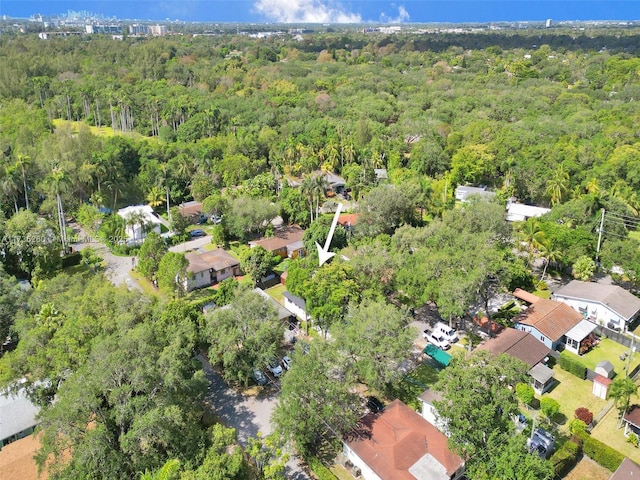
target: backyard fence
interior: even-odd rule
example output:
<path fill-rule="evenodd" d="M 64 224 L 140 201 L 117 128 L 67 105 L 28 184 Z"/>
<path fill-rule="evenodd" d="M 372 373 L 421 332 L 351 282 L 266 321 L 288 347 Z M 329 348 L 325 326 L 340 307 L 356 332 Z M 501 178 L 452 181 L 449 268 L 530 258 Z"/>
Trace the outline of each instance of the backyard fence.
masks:
<path fill-rule="evenodd" d="M 600 325 L 598 325 L 595 330 L 596 334 L 600 336 L 604 336 L 611 339 L 616 342 L 628 348 L 630 348 L 634 342 L 632 339 L 625 334 L 605 327 Z"/>
<path fill-rule="evenodd" d="M 614 401 L 612 400 L 608 402 L 606 406 L 597 413 L 594 417 L 592 423 L 593 426 L 597 425 L 611 409 L 614 405 Z"/>

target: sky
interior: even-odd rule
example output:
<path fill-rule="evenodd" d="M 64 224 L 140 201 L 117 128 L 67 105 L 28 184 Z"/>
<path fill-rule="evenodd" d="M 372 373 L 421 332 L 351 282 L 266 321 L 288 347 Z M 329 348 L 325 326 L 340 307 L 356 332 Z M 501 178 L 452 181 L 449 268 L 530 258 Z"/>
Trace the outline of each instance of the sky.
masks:
<path fill-rule="evenodd" d="M 418 23 L 441 22 L 461 23 L 469 22 L 526 21 L 543 21 L 550 18 L 556 21 L 595 20 L 640 20 L 640 0 L 403 0 L 398 1 L 380 0 L 113 0 L 0 0 L 0 15 L 24 18 L 38 13 L 48 15 L 84 10 L 109 17 L 155 21 L 180 20 L 189 22 L 292 23 Z"/>

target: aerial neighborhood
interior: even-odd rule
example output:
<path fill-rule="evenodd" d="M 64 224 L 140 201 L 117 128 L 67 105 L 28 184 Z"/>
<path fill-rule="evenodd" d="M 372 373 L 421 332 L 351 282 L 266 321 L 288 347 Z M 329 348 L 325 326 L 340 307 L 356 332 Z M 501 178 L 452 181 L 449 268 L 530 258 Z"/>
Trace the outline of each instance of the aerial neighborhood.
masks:
<path fill-rule="evenodd" d="M 320 24 L 269 32 L 175 22 L 169 30 L 153 24 L 53 23 L 37 18 L 0 20 L 0 451 L 0 479 L 178 479 L 551 480 L 556 478 L 618 480 L 640 477 L 640 152 L 638 104 L 640 89 L 640 27 L 630 24 L 530 24 L 454 29 L 382 29 Z"/>

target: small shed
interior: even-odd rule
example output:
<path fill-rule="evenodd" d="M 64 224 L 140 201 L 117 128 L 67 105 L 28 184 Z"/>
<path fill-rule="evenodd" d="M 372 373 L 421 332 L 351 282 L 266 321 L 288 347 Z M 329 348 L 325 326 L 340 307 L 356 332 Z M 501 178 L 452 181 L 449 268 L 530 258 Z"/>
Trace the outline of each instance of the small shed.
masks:
<path fill-rule="evenodd" d="M 540 395 L 544 394 L 550 387 L 553 383 L 554 374 L 553 370 L 541 363 L 537 363 L 529 372 L 529 374 L 533 380 L 532 384 L 534 391 Z"/>
<path fill-rule="evenodd" d="M 597 375 L 593 380 L 592 394 L 597 397 L 606 400 L 608 395 L 608 390 L 610 383 L 611 385 L 612 380 L 608 378 L 601 375 Z"/>
<path fill-rule="evenodd" d="M 611 362 L 607 361 L 608 360 L 603 360 L 596 365 L 595 370 L 596 374 L 601 375 L 609 379 L 613 378 L 614 372 L 614 367 Z"/>

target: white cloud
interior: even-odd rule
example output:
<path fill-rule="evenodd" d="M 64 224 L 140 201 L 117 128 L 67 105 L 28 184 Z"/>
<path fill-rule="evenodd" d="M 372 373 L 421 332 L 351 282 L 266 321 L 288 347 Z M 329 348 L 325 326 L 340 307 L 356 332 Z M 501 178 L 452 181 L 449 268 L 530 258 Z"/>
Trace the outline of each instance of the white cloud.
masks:
<path fill-rule="evenodd" d="M 255 10 L 269 19 L 276 22 L 287 23 L 361 23 L 361 18 L 360 14 L 348 12 L 340 3 L 333 0 L 256 0 L 254 3 Z"/>
<path fill-rule="evenodd" d="M 410 19 L 410 15 L 404 6 L 398 6 L 398 13 L 397 17 L 391 17 L 387 15 L 383 12 L 380 16 L 380 21 L 383 23 L 399 23 L 408 22 Z"/>

